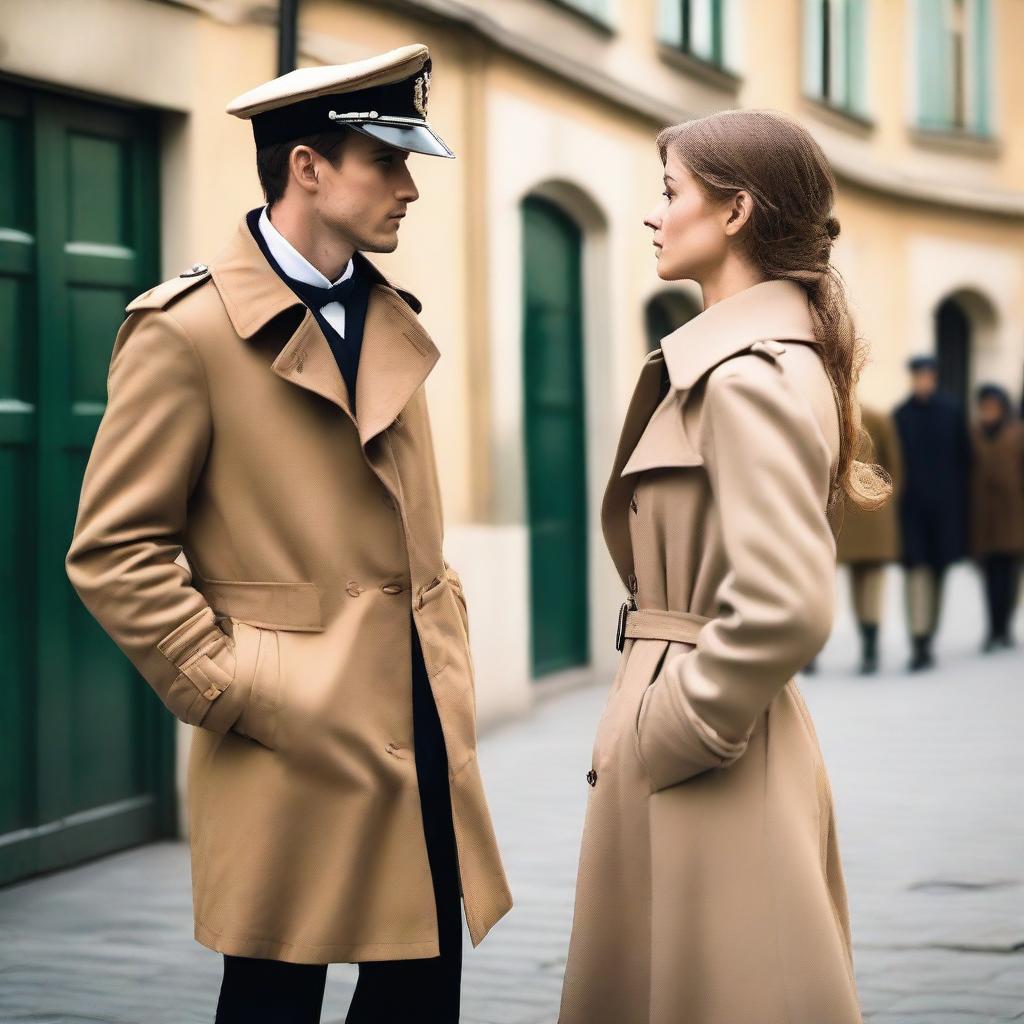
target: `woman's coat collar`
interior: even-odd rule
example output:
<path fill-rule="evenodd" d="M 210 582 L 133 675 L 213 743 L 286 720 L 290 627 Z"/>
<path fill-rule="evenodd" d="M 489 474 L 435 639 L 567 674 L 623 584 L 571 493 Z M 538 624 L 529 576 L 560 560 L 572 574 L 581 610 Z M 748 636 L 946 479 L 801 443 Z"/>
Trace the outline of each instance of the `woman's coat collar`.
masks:
<path fill-rule="evenodd" d="M 807 292 L 799 283 L 776 279 L 756 284 L 716 303 L 663 339 L 661 345 L 672 388 L 679 391 L 686 391 L 719 363 L 758 342 L 789 340 L 808 343 L 816 342 Z"/>

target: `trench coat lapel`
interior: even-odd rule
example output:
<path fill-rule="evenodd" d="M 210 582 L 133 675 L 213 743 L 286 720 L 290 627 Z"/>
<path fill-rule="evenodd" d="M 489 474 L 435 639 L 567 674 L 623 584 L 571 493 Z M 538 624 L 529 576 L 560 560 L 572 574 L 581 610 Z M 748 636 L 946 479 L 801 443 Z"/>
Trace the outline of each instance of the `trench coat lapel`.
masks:
<path fill-rule="evenodd" d="M 626 512 L 635 483 L 631 476 L 650 469 L 702 466 L 703 458 L 686 431 L 683 410 L 689 392 L 714 367 L 734 355 L 765 342 L 785 340 L 816 344 L 807 292 L 797 283 L 774 279 L 755 285 L 715 304 L 662 340 L 660 348 L 646 358 L 627 413 L 602 506 L 602 525 L 608 549 L 624 583 L 633 571 L 633 559 Z M 662 372 L 668 371 L 669 392 L 661 396 Z"/>
<path fill-rule="evenodd" d="M 632 489 L 632 482 L 623 478 L 622 471 L 645 429 L 653 411 L 658 406 L 665 366 L 661 349 L 649 354 L 643 365 L 626 414 L 609 480 L 602 503 L 602 529 L 609 552 L 624 583 L 633 571 L 633 559 L 627 523 L 624 511 L 628 506 Z"/>
<path fill-rule="evenodd" d="M 427 377 L 439 357 L 439 351 L 412 313 L 421 307 L 414 295 L 394 285 L 362 255 L 357 257 L 371 281 L 356 388 L 358 421 L 353 415 L 348 390 L 328 342 L 311 312 L 268 264 L 243 218 L 231 242 L 210 269 L 236 334 L 248 340 L 280 314 L 292 308 L 303 313 L 297 325 L 287 336 L 270 369 L 283 379 L 331 401 L 356 423 L 362 446 L 392 423 Z"/>
<path fill-rule="evenodd" d="M 234 329 L 241 339 L 251 339 L 277 316 L 291 309 L 302 313 L 298 323 L 284 338 L 283 344 L 271 367 L 272 371 L 286 381 L 313 392 L 334 403 L 352 419 L 352 412 L 347 389 L 329 344 L 311 312 L 268 263 L 252 236 L 246 221 L 243 217 L 234 237 L 211 267 L 211 273 Z"/>
<path fill-rule="evenodd" d="M 439 358 L 439 351 L 414 314 L 420 305 L 412 295 L 390 284 L 368 261 L 363 261 L 376 281 L 371 288 L 365 321 L 359 368 L 356 385 L 358 428 L 361 444 L 365 447 L 369 441 L 392 423 L 424 382 Z"/>

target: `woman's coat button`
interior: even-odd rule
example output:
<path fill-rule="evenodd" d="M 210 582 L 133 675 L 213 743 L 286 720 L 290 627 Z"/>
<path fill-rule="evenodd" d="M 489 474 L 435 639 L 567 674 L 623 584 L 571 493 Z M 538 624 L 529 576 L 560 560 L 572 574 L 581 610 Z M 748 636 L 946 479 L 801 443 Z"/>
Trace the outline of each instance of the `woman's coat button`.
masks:
<path fill-rule="evenodd" d="M 587 772 L 586 780 L 591 787 L 596 786 L 597 774 L 595 770 L 592 769 Z"/>
<path fill-rule="evenodd" d="M 399 584 L 386 584 L 381 587 L 381 590 L 385 593 L 391 595 L 396 595 L 401 593 L 403 589 Z"/>
<path fill-rule="evenodd" d="M 363 589 L 357 581 L 349 581 L 346 586 L 346 590 L 349 595 L 353 597 L 359 597 Z"/>

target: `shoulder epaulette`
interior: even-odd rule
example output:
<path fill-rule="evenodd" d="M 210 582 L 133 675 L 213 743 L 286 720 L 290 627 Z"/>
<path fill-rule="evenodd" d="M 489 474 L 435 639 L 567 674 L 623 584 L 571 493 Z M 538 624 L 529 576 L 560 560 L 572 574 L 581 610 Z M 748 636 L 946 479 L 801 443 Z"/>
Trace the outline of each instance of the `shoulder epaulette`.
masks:
<path fill-rule="evenodd" d="M 197 263 L 177 277 L 164 281 L 133 299 L 126 307 L 127 313 L 143 310 L 165 309 L 180 297 L 195 287 L 210 279 L 210 270 L 206 265 Z"/>

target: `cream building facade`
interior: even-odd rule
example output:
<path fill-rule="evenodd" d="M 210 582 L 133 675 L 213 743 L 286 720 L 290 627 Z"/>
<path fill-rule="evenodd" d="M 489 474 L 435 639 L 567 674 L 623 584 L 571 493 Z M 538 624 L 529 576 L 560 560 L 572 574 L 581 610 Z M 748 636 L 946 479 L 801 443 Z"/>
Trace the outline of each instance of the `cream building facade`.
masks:
<path fill-rule="evenodd" d="M 979 380 L 997 380 L 1019 396 L 1024 358 L 1024 131 L 1015 119 L 1024 103 L 1024 5 L 1013 0 L 345 0 L 300 0 L 297 25 L 297 64 L 341 63 L 413 41 L 428 43 L 435 59 L 430 118 L 458 155 L 455 161 L 412 159 L 421 198 L 403 225 L 401 245 L 382 265 L 424 301 L 423 321 L 443 353 L 428 385 L 446 509 L 448 557 L 465 578 L 483 724 L 527 711 L 539 694 L 615 665 L 614 624 L 622 592 L 600 538 L 598 511 L 617 434 L 641 359 L 656 338 L 698 308 L 699 294 L 658 281 L 644 216 L 659 198 L 661 170 L 653 138 L 663 125 L 735 106 L 771 107 L 797 115 L 823 144 L 839 176 L 842 233 L 835 250 L 874 356 L 861 385 L 865 402 L 888 408 L 903 394 L 907 355 L 940 350 L 948 386 L 961 392 Z M 246 210 L 261 202 L 249 125 L 223 113 L 228 99 L 277 74 L 278 5 L 241 0 L 6 0 L 0 24 L 0 73 L 15 87 L 145 112 L 155 131 L 154 216 L 159 238 L 158 280 L 215 256 Z"/>

